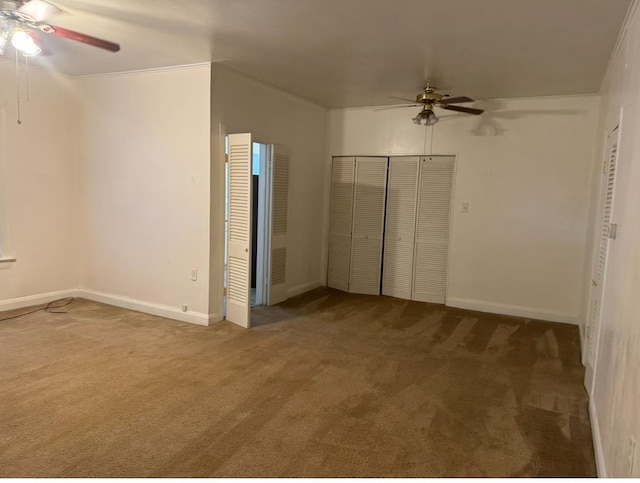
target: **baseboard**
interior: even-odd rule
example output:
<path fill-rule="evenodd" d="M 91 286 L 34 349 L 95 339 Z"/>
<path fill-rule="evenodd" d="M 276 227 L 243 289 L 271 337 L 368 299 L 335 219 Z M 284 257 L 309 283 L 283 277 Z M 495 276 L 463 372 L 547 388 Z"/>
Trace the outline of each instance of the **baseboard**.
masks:
<path fill-rule="evenodd" d="M 287 294 L 289 298 L 309 291 L 324 285 L 321 280 L 314 281 L 303 284 L 287 289 Z"/>
<path fill-rule="evenodd" d="M 594 399 L 590 397 L 589 406 L 589 412 L 591 424 L 594 449 L 598 477 L 603 478 L 607 478 L 607 475 L 600 433 L 596 409 Z"/>
<path fill-rule="evenodd" d="M 220 313 L 214 313 L 208 315 L 208 319 L 209 325 L 219 322 L 223 321 L 224 320 L 224 316 Z"/>
<path fill-rule="evenodd" d="M 573 315 L 553 312 L 546 310 L 523 306 L 510 305 L 469 299 L 457 298 L 447 298 L 446 305 L 452 307 L 490 313 L 528 318 L 556 322 L 578 325 L 578 315 Z"/>
<path fill-rule="evenodd" d="M 48 303 L 55 300 L 67 297 L 73 297 L 77 296 L 77 289 L 66 289 L 68 290 L 63 290 L 39 294 L 4 300 L 0 301 L 0 311 L 5 311 L 19 309 Z"/>
<path fill-rule="evenodd" d="M 208 326 L 212 320 L 217 320 L 220 314 L 207 314 L 191 311 L 184 312 L 179 308 L 161 304 L 152 303 L 110 293 L 88 289 L 78 289 L 76 292 L 77 296 L 90 300 L 144 313 L 199 325 Z"/>

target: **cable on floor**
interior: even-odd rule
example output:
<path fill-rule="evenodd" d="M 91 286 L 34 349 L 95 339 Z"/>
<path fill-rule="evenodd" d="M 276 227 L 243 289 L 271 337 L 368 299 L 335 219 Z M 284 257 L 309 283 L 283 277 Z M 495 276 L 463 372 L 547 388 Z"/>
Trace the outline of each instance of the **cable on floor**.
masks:
<path fill-rule="evenodd" d="M 40 311 L 44 311 L 48 313 L 61 314 L 67 313 L 67 311 L 63 311 L 59 310 L 67 306 L 73 302 L 74 297 L 66 297 L 49 302 L 45 306 L 22 313 L 16 315 L 3 318 L 0 318 L 0 322 L 17 318 L 39 312 Z"/>

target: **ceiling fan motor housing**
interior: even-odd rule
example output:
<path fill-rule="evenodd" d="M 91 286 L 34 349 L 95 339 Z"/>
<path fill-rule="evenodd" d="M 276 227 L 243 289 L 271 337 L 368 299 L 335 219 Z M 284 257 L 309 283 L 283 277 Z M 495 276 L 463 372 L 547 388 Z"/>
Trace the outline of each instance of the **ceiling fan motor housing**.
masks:
<path fill-rule="evenodd" d="M 416 102 L 424 104 L 433 104 L 439 102 L 443 97 L 443 95 L 437 94 L 434 92 L 435 88 L 430 86 L 424 87 L 424 92 L 420 94 L 416 97 Z"/>

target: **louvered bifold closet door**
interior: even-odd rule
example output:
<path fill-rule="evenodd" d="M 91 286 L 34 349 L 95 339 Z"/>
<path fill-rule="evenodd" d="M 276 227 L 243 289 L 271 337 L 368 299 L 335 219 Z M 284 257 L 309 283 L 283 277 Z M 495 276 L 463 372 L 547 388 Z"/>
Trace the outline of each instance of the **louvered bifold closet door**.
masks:
<path fill-rule="evenodd" d="M 420 157 L 393 157 L 389 159 L 389 166 L 385 231 L 384 242 L 384 252 L 382 294 L 407 299 L 411 298 L 414 249 L 415 225 L 419 165 Z"/>
<path fill-rule="evenodd" d="M 602 311 L 602 300 L 604 293 L 605 279 L 610 243 L 616 173 L 617 155 L 617 130 L 610 135 L 608 150 L 608 157 L 605 163 L 603 182 L 603 191 L 599 245 L 594 273 L 592 279 L 592 289 L 589 325 L 587 330 L 588 334 L 588 347 L 587 351 L 588 373 L 595 363 Z"/>
<path fill-rule="evenodd" d="M 226 316 L 227 320 L 248 328 L 250 324 L 250 267 L 251 219 L 252 145 L 251 134 L 233 134 L 228 136 L 229 140 L 229 153 L 228 157 L 229 177 L 229 191 L 228 246 L 228 286 Z"/>
<path fill-rule="evenodd" d="M 290 158 L 289 149 L 285 146 L 274 144 L 272 154 L 272 184 L 271 223 L 271 246 L 269 292 L 268 305 L 274 305 L 287 299 L 287 243 L 289 203 L 289 180 Z"/>
<path fill-rule="evenodd" d="M 387 168 L 388 157 L 357 157 L 355 178 L 354 193 L 353 221 L 351 251 L 351 263 L 349 283 L 349 292 L 355 293 L 376 295 L 380 294 L 383 231 L 386 196 Z"/>
<path fill-rule="evenodd" d="M 355 162 L 355 157 L 334 157 L 332 165 L 329 251 L 327 286 L 344 291 L 349 291 L 349 275 L 351 255 L 351 240 Z"/>
<path fill-rule="evenodd" d="M 445 304 L 451 202 L 455 157 L 451 156 L 421 157 L 418 196 L 413 281 L 412 300 Z"/>

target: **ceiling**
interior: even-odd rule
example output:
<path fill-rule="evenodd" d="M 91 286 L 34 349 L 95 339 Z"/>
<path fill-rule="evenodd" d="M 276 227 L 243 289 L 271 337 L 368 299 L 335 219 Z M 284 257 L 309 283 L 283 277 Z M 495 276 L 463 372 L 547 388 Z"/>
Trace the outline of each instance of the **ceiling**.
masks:
<path fill-rule="evenodd" d="M 415 97 L 427 80 L 448 92 L 484 99 L 593 93 L 597 92 L 631 0 L 188 0 L 53 0 L 65 12 L 52 18 L 50 23 L 120 43 L 123 49 L 115 54 L 47 35 L 43 41 L 50 54 L 33 60 L 70 75 L 87 75 L 195 63 L 213 60 L 259 80 L 329 108 L 397 104 L 390 96 Z"/>

